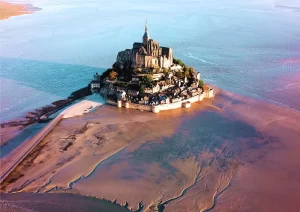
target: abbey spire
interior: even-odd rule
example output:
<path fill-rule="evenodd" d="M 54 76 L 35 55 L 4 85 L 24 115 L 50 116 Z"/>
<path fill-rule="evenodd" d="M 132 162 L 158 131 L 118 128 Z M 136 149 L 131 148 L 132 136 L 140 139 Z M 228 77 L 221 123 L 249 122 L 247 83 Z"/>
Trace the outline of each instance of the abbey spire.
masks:
<path fill-rule="evenodd" d="M 145 32 L 148 32 L 148 27 L 147 20 L 146 18 L 145 28 Z"/>
<path fill-rule="evenodd" d="M 145 32 L 143 36 L 143 44 L 146 45 L 147 45 L 147 43 L 150 38 L 149 34 L 148 33 L 148 28 L 147 19 L 146 21 L 145 28 Z"/>

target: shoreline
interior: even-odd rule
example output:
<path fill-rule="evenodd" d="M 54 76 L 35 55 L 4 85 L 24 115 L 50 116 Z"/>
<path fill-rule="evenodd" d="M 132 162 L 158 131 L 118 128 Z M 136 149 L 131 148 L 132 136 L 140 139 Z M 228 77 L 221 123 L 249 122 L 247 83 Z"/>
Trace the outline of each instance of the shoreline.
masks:
<path fill-rule="evenodd" d="M 83 115 L 92 111 L 102 105 L 102 104 L 92 101 L 84 100 L 73 105 L 59 113 L 56 117 L 32 137 L 27 139 L 20 145 L 10 152 L 5 151 L 5 147 L 1 149 L 2 154 L 0 160 L 2 164 L 1 176 L 0 177 L 0 183 L 2 183 L 5 179 L 15 168 L 17 166 L 24 160 L 40 142 L 40 141 L 44 139 L 49 133 L 61 120 Z M 2 166 L 5 162 L 6 166 Z M 67 144 L 66 149 L 69 147 Z"/>
<path fill-rule="evenodd" d="M 9 19 L 11 17 L 23 15 L 27 14 L 31 14 L 36 11 L 41 10 L 41 8 L 35 7 L 30 4 L 23 4 L 11 3 L 3 1 L 0 1 L 0 21 L 3 20 Z"/>
<path fill-rule="evenodd" d="M 84 100 L 66 109 L 56 116 L 48 125 L 43 128 L 35 135 L 31 138 L 23 142 L 26 144 L 23 148 L 19 150 L 20 154 L 16 154 L 12 157 L 11 155 L 10 158 L 12 158 L 8 161 L 7 159 L 5 162 L 7 165 L 3 167 L 1 168 L 3 168 L 0 173 L 0 183 L 14 170 L 16 166 L 18 166 L 27 155 L 31 153 L 35 146 L 39 144 L 41 140 L 43 140 L 54 127 L 63 119 L 79 116 L 80 116 L 89 112 L 100 106 L 101 104 L 95 102 Z M 4 154 L 4 159 L 7 153 L 5 151 Z M 3 154 L 1 157 L 1 162 L 3 162 L 2 158 Z M 9 155 L 13 153 L 8 153 L 8 155 Z"/>
<path fill-rule="evenodd" d="M 200 103 L 194 103 L 192 108 L 166 111 L 156 114 L 105 105 L 98 109 L 84 116 L 71 118 L 62 121 L 15 170 L 4 183 L 1 190 L 8 192 L 27 192 L 76 193 L 104 198 L 111 200 L 118 199 L 123 204 L 128 203 L 130 207 L 137 209 L 138 200 L 142 200 L 147 209 L 160 207 L 157 202 L 163 202 L 166 211 L 171 211 L 175 208 L 192 211 L 192 202 L 200 199 L 205 211 L 211 208 L 218 211 L 221 206 L 218 201 L 222 201 L 225 194 L 235 195 L 234 191 L 244 183 L 245 176 L 241 175 L 241 171 L 248 167 L 259 166 L 259 162 L 269 155 L 282 154 L 287 151 L 282 145 L 286 143 L 293 146 L 294 154 L 299 144 L 288 142 L 300 136 L 297 132 L 297 124 L 293 121 L 300 115 L 289 110 L 253 99 L 246 98 L 226 91 L 220 91 L 216 97 Z M 224 138 L 221 143 L 213 140 L 203 144 L 206 133 L 195 133 L 201 138 L 202 142 L 193 144 L 193 140 L 184 141 L 194 135 L 189 133 L 183 140 L 176 138 L 192 127 L 196 131 L 203 128 L 207 130 L 214 130 L 214 136 L 226 129 L 220 136 Z M 201 191 L 205 185 L 209 186 L 209 191 L 199 193 L 194 200 L 188 197 L 196 191 Z M 166 181 L 163 177 L 158 187 L 153 180 L 162 173 L 166 178 L 171 177 Z M 278 135 L 278 128 L 285 129 L 285 134 L 291 134 L 288 140 L 282 135 Z M 295 172 L 293 163 L 286 161 L 284 166 Z M 176 158 L 177 146 L 183 142 L 179 149 L 183 157 Z M 168 194 L 160 199 L 157 195 L 161 189 Z M 161 161 L 156 159 L 155 155 L 162 151 L 165 152 L 158 157 L 167 157 Z M 175 186 L 177 180 L 184 180 L 186 185 Z M 146 194 L 139 190 L 138 186 L 142 186 L 147 190 L 151 191 Z M 215 182 L 222 180 L 222 185 L 217 189 Z M 185 148 L 191 145 L 198 145 L 189 150 Z M 129 192 L 130 196 L 124 195 L 123 191 Z M 214 158 L 214 162 L 210 165 L 210 158 Z M 288 196 L 280 200 L 293 199 Z M 233 146 L 232 139 L 238 141 Z M 263 188 L 253 186 L 258 191 Z M 276 196 L 269 194 L 270 200 Z M 171 176 L 167 173 L 176 170 Z M 259 208 L 265 207 L 261 202 Z M 197 157 L 193 152 L 196 148 Z M 149 200 L 158 198 L 155 202 Z M 29 172 L 36 173 L 28 176 Z M 168 143 L 174 139 L 175 143 Z M 226 175 L 226 179 L 219 178 Z M 209 172 L 211 177 L 206 177 Z M 199 166 L 204 167 L 200 171 Z M 268 171 L 259 170 L 263 173 Z M 50 158 L 56 156 L 55 160 Z M 227 136 L 232 134 L 232 138 Z M 199 181 L 194 179 L 203 179 Z"/>
<path fill-rule="evenodd" d="M 36 123 L 41 122 L 45 122 L 49 121 L 49 116 L 54 114 L 68 106 L 81 99 L 92 94 L 88 86 L 72 92 L 70 96 L 64 99 L 58 100 L 50 104 L 40 108 L 38 108 L 33 111 L 29 111 L 22 117 L 17 118 L 0 124 L 1 130 L 0 137 L 1 139 L 0 146 L 6 145 L 9 141 L 22 132 L 26 128 L 31 126 Z"/>
<path fill-rule="evenodd" d="M 8 194 L 4 193 L 0 193 L 1 198 L 0 203 L 0 207 L 6 211 L 15 211 L 17 207 L 20 210 L 25 211 L 29 210 L 30 211 L 45 211 L 45 206 L 46 206 L 57 212 L 69 211 L 71 210 L 76 211 L 86 211 L 86 207 L 88 207 L 89 211 L 98 211 L 100 210 L 104 212 L 114 211 L 119 212 L 128 212 L 132 211 L 124 205 L 118 204 L 115 200 L 115 202 L 104 199 L 100 199 L 95 197 L 78 195 L 76 194 L 44 194 L 28 193 Z M 67 203 L 72 201 L 72 204 Z"/>

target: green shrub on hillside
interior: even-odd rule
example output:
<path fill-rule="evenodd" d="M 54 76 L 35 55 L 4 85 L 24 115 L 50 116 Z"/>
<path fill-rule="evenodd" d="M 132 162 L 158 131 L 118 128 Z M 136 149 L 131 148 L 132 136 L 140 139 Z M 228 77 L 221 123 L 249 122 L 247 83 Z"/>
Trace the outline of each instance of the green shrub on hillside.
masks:
<path fill-rule="evenodd" d="M 199 80 L 199 87 L 202 88 L 203 88 L 204 84 L 203 80 Z"/>
<path fill-rule="evenodd" d="M 174 58 L 173 61 L 174 64 L 177 64 L 183 67 L 184 66 L 185 66 L 183 62 L 181 60 L 177 59 Z"/>

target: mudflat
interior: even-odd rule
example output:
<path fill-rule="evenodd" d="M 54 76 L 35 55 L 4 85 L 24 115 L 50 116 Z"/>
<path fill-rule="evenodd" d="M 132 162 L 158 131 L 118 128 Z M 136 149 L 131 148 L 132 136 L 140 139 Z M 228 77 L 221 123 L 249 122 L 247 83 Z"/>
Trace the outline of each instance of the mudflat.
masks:
<path fill-rule="evenodd" d="M 0 193 L 0 203 L 1 211 L 9 212 L 13 212 L 17 211 L 21 212 L 30 211 L 46 211 L 50 212 L 54 211 L 59 212 L 72 212 L 70 211 L 83 212 L 87 211 L 94 212 L 130 212 L 130 210 L 123 206 L 118 205 L 109 201 L 92 197 L 70 194 L 38 194 L 21 192 L 23 193 L 11 194 Z"/>
<path fill-rule="evenodd" d="M 21 15 L 26 14 L 32 13 L 26 9 L 24 5 L 14 4 L 9 3 L 1 1 L 0 2 L 0 20 L 8 19 L 9 17 Z"/>
<path fill-rule="evenodd" d="M 108 199 L 135 209 L 142 203 L 146 211 L 208 211 L 278 211 L 283 208 L 287 208 L 291 211 L 297 211 L 300 183 L 299 155 L 300 151 L 300 114 L 294 111 L 224 91 L 220 91 L 214 99 L 192 104 L 192 108 L 167 111 L 158 114 L 104 105 L 91 113 L 61 121 L 1 185 L 2 192 L 12 193 L 21 192 L 50 193 L 74 193 Z M 1 159 L 4 163 L 8 156 Z"/>
<path fill-rule="evenodd" d="M 0 20 L 4 20 L 9 18 L 13 16 L 17 16 L 21 15 L 28 14 L 32 13 L 37 10 L 39 10 L 41 9 L 28 4 L 20 4 L 10 3 L 2 1 L 0 1 Z"/>

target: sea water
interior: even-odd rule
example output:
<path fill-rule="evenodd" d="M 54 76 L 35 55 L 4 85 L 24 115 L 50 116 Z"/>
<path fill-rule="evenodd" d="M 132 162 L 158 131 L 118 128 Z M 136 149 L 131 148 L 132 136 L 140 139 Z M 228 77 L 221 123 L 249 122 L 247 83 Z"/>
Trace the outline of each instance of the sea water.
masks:
<path fill-rule="evenodd" d="M 168 1 L 146 1 L 130 0 L 126 1 L 94 0 L 83 1 L 73 0 L 64 1 L 60 0 L 25 0 L 9 2 L 28 3 L 43 9 L 32 14 L 19 16 L 0 21 L 0 68 L 1 98 L 0 111 L 1 123 L 21 116 L 26 112 L 66 97 L 73 91 L 85 86 L 90 82 L 94 73 L 101 72 L 112 65 L 116 58 L 117 52 L 132 47 L 133 42 L 141 42 L 144 31 L 144 25 L 147 18 L 150 37 L 160 42 L 160 46 L 167 46 L 173 48 L 174 56 L 200 71 L 202 79 L 221 88 L 243 95 L 261 99 L 269 102 L 300 111 L 300 2 L 296 0 L 249 0 L 245 1 L 231 0 L 224 1 L 194 0 L 182 1 L 176 0 Z M 98 96 L 93 96 L 94 101 L 104 101 Z"/>

